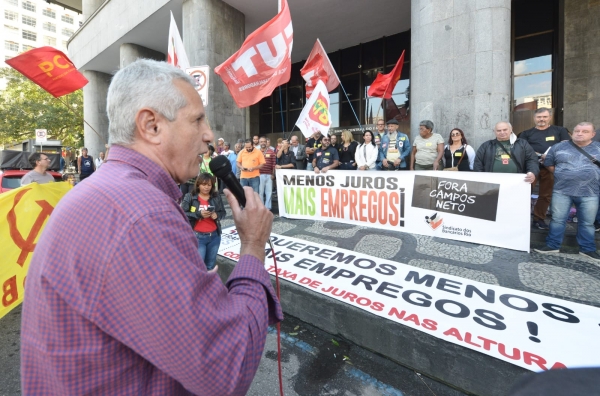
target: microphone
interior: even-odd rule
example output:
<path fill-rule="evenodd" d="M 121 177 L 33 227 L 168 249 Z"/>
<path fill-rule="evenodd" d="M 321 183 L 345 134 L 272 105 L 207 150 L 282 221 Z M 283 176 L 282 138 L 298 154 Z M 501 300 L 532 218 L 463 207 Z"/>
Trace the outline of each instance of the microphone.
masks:
<path fill-rule="evenodd" d="M 246 200 L 244 190 L 239 181 L 232 172 L 231 164 L 227 157 L 223 155 L 220 155 L 211 160 L 209 167 L 213 175 L 221 179 L 236 198 L 241 208 L 246 206 Z"/>

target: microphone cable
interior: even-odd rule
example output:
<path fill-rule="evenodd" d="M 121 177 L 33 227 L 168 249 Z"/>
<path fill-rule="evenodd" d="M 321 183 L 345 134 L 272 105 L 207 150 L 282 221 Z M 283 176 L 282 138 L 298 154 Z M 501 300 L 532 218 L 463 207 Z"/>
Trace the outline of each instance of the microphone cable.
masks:
<path fill-rule="evenodd" d="M 281 335 L 280 322 L 276 322 L 277 335 L 278 369 L 278 373 L 280 393 L 281 396 L 284 396 L 283 387 L 282 369 L 281 342 Z M 280 294 L 279 273 L 276 259 L 275 250 L 271 239 L 269 236 L 269 243 L 271 250 L 272 255 L 275 269 L 276 287 L 276 295 L 281 304 Z"/>

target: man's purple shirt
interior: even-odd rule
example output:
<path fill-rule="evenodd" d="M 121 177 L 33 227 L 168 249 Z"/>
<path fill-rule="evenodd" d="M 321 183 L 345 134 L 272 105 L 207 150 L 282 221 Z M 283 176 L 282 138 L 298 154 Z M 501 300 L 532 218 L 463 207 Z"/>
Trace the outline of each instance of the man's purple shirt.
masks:
<path fill-rule="evenodd" d="M 112 146 L 107 162 L 96 172 L 66 195 L 56 207 L 37 244 L 27 277 L 21 329 L 21 369 L 23 394 L 79 395 L 84 394 L 204 395 L 245 394 L 256 372 L 264 347 L 268 324 L 282 320 L 281 309 L 262 262 L 253 256 L 242 256 L 225 287 L 216 273 L 209 274 L 198 253 L 196 239 L 178 203 L 182 193 L 167 172 L 143 155 L 121 146 Z"/>

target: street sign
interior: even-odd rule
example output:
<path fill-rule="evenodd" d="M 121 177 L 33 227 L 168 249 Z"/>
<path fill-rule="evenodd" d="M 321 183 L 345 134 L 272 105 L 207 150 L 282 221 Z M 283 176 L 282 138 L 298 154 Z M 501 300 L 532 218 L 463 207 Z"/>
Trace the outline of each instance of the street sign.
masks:
<path fill-rule="evenodd" d="M 210 69 L 208 65 L 202 66 L 197 66 L 186 69 L 186 72 L 194 79 L 197 90 L 205 107 L 208 105 L 208 93 L 209 77 L 209 73 Z"/>
<path fill-rule="evenodd" d="M 36 136 L 36 144 L 40 144 L 48 142 L 47 141 L 47 130 L 45 129 L 37 129 L 35 130 Z"/>

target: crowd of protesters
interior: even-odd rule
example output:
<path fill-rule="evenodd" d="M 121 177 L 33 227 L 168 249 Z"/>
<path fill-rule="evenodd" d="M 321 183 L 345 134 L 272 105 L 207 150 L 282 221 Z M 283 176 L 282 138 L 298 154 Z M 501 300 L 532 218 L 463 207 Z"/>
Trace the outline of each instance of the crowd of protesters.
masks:
<path fill-rule="evenodd" d="M 574 128 L 572 137 L 565 128 L 550 124 L 551 111 L 544 107 L 534 112 L 535 127 L 516 135 L 509 122 L 498 122 L 494 128 L 495 138 L 485 142 L 476 149 L 469 145 L 465 133 L 459 128 L 453 128 L 449 132 L 435 131 L 433 121 L 423 120 L 419 125 L 419 134 L 411 140 L 408 135 L 398 130 L 398 120 L 379 120 L 374 131 L 368 129 L 363 131 L 361 142 L 356 141 L 349 130 L 325 136 L 318 131 L 303 143 L 296 135 L 288 139 L 279 139 L 274 147 L 267 137 L 257 135 L 244 141 L 240 139 L 231 151 L 229 143 L 220 138 L 203 159 L 200 172 L 211 174 L 208 164 L 213 156 L 226 154 L 237 177 L 243 186 L 251 186 L 259 195 L 266 208 L 271 209 L 276 169 L 293 169 L 324 173 L 334 170 L 378 171 L 441 171 L 508 173 L 524 174 L 524 182 L 534 185 L 539 182 L 539 193 L 533 212 L 533 227 L 549 231 L 546 249 L 537 249 L 542 253 L 557 251 L 563 238 L 571 205 L 577 209 L 578 239 L 582 254 L 600 261 L 594 245 L 594 231 L 600 231 L 600 216 L 598 201 L 600 193 L 600 163 L 595 163 L 595 158 L 600 159 L 600 134 L 596 135 L 592 124 L 583 122 Z M 221 215 L 215 212 L 209 213 L 198 207 L 203 217 L 218 221 Z M 545 219 L 552 201 L 552 220 L 548 226 Z M 190 191 L 188 199 L 197 202 L 197 185 L 193 195 Z M 220 231 L 220 227 L 211 224 L 211 229 Z M 193 186 L 195 181 L 191 180 L 188 185 Z M 222 191 L 222 182 L 217 191 Z M 584 153 L 591 155 L 591 161 Z"/>

